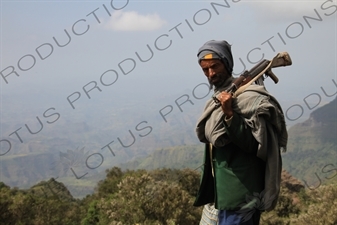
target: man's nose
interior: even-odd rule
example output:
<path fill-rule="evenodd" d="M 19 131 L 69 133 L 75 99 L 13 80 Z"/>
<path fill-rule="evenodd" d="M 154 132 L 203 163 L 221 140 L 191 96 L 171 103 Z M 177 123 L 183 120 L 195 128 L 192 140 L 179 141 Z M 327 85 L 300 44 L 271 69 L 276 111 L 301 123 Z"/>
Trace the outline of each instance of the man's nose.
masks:
<path fill-rule="evenodd" d="M 212 77 L 217 73 L 211 68 L 210 67 L 208 71 L 209 77 Z"/>

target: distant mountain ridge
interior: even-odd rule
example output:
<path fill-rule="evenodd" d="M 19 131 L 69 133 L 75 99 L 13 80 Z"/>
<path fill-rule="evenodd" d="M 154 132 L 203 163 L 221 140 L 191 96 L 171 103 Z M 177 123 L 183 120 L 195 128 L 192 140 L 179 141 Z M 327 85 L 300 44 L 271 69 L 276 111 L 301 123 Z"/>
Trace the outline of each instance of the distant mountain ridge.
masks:
<path fill-rule="evenodd" d="M 318 133 L 323 142 L 330 142 L 336 144 L 337 144 L 337 96 L 335 99 L 328 104 L 317 109 L 310 114 L 310 119 L 311 117 L 317 126 L 318 124 L 321 129 L 320 128 L 320 133 Z"/>
<path fill-rule="evenodd" d="M 308 187 L 312 186 L 316 186 L 322 183 L 337 183 L 337 116 L 337 97 L 333 101 L 317 109 L 311 113 L 309 119 L 301 123 L 295 125 L 290 128 L 288 132 L 289 140 L 288 142 L 287 153 L 283 154 L 283 160 L 284 168 L 294 176 L 302 180 Z"/>
<path fill-rule="evenodd" d="M 147 105 L 148 109 L 140 108 L 143 112 L 136 116 L 133 110 L 126 108 L 118 108 L 118 112 L 131 119 L 124 121 L 114 121 L 114 115 L 108 113 L 106 120 L 113 121 L 113 125 L 103 126 L 103 130 L 98 130 L 93 127 L 94 122 L 84 116 L 80 119 L 63 121 L 49 130 L 29 142 L 22 144 L 18 151 L 13 151 L 0 158 L 0 180 L 11 186 L 26 188 L 40 181 L 59 176 L 58 180 L 62 181 L 72 192 L 73 196 L 80 196 L 73 191 L 77 188 L 88 191 L 93 189 L 94 183 L 90 176 L 104 178 L 104 170 L 110 165 L 119 166 L 124 169 L 145 169 L 149 170 L 157 168 L 189 168 L 194 169 L 201 165 L 203 158 L 203 145 L 197 140 L 194 130 L 196 121 L 204 105 L 201 101 L 194 105 L 183 105 L 183 112 L 176 109 L 166 117 L 168 122 L 163 121 L 157 110 L 165 105 L 152 104 Z M 319 183 L 318 177 L 324 182 L 333 182 L 337 172 L 336 151 L 337 134 L 336 127 L 336 108 L 337 98 L 333 101 L 313 111 L 307 121 L 293 126 L 289 130 L 288 152 L 282 155 L 284 168 L 295 177 L 312 185 Z M 75 170 L 80 175 L 90 172 L 84 179 L 78 180 L 61 159 L 60 154 L 70 149 L 83 149 L 89 154 L 100 152 L 104 157 L 104 163 L 100 170 L 91 170 L 86 167 L 85 158 Z M 149 123 L 145 124 L 154 129 L 148 136 L 140 138 L 134 127 L 138 123 L 145 120 Z M 119 137 L 129 144 L 132 140 L 128 133 L 128 129 L 132 130 L 137 138 L 134 146 L 128 148 L 121 149 L 115 137 Z M 117 156 L 112 156 L 110 152 L 100 150 L 102 146 L 112 139 L 116 140 L 113 151 Z M 61 177 L 63 173 L 57 173 L 53 166 L 53 162 L 59 162 L 60 170 L 68 169 L 65 177 Z M 67 123 L 73 125 L 66 133 L 62 129 Z M 122 136 L 116 131 L 123 131 L 127 136 Z M 92 122 L 88 125 L 80 120 Z M 90 138 L 95 141 L 83 142 Z M 54 138 L 53 132 L 60 134 Z M 141 117 L 144 113 L 148 117 Z M 99 123 L 104 124 L 104 119 Z M 86 193 L 81 191 L 81 196 Z M 82 181 L 85 185 L 80 184 Z"/>
<path fill-rule="evenodd" d="M 158 149 L 151 154 L 145 157 L 141 158 L 135 160 L 121 165 L 120 167 L 123 169 L 130 169 L 134 170 L 139 169 L 152 170 L 160 168 L 182 169 L 185 168 L 195 169 L 201 166 L 203 162 L 204 146 L 203 144 L 196 144 L 198 145 L 178 146 Z"/>
<path fill-rule="evenodd" d="M 85 110 L 81 107 L 88 107 L 83 103 L 76 112 L 68 112 L 62 108 L 57 108 L 61 115 L 60 119 L 54 124 L 46 124 L 41 132 L 33 135 L 27 131 L 23 123 L 35 129 L 39 125 L 35 116 L 20 122 L 10 118 L 0 121 L 0 126 L 5 135 L 21 127 L 19 134 L 22 138 L 22 142 L 14 135 L 5 138 L 11 142 L 11 148 L 7 151 L 8 146 L 1 142 L 0 151 L 0 180 L 12 187 L 27 188 L 43 180 L 47 180 L 53 177 L 59 181 L 63 182 L 75 197 L 83 196 L 84 192 L 90 189 L 92 191 L 96 180 L 97 174 L 103 174 L 100 178 L 104 179 L 104 171 L 112 166 L 116 166 L 150 154 L 157 149 L 183 145 L 192 145 L 198 142 L 194 132 L 194 128 L 196 119 L 204 105 L 203 100 L 193 100 L 193 105 L 189 102 L 181 105 L 179 110 L 174 100 L 182 96 L 186 92 L 172 96 L 155 96 L 151 101 L 131 103 L 126 96 L 120 98 L 116 96 L 98 101 L 94 101 L 92 106 Z M 86 154 L 83 159 L 75 164 L 68 160 L 64 153 L 71 151 L 76 155 L 83 147 Z M 166 107 L 173 107 L 172 112 L 164 111 L 166 122 L 162 117 L 159 111 Z M 78 176 L 87 175 L 81 179 L 76 178 L 71 168 L 76 172 Z M 110 143 L 111 151 L 105 146 Z M 14 111 L 21 113 L 20 109 Z M 122 146 L 121 141 L 127 147 Z M 192 91 L 184 90 L 189 93 Z M 20 106 L 12 105 L 18 108 Z"/>
<path fill-rule="evenodd" d="M 282 153 L 283 163 L 283 168 L 295 177 L 299 179 L 302 183 L 310 187 L 319 185 L 322 183 L 337 183 L 337 97 L 334 100 L 312 112 L 309 119 L 302 123 L 297 124 L 291 127 L 288 132 L 289 139 L 286 153 Z M 167 148 L 158 149 L 148 156 L 120 165 L 124 169 L 145 169 L 149 170 L 159 168 L 174 168 L 179 169 L 188 167 L 192 169 L 196 168 L 202 164 L 203 156 L 203 151 L 204 145 L 200 144 L 185 146 L 178 146 Z"/>

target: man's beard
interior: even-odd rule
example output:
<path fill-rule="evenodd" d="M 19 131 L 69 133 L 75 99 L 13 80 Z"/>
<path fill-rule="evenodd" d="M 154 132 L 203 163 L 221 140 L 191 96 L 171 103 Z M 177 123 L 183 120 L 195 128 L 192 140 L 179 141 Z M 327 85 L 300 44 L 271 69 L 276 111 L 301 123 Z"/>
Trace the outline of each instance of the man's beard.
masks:
<path fill-rule="evenodd" d="M 213 81 L 214 79 L 218 79 L 219 80 L 215 83 L 210 79 L 208 77 L 209 86 L 210 90 L 213 90 L 214 86 L 216 88 L 214 89 L 221 87 L 225 82 L 228 78 L 226 74 L 224 73 L 218 73 L 213 76 Z"/>

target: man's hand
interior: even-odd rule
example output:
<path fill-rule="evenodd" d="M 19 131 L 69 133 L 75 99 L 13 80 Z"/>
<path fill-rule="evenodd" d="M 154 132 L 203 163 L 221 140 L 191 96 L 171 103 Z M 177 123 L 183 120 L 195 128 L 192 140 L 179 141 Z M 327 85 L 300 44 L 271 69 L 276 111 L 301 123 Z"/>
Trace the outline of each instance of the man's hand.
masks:
<path fill-rule="evenodd" d="M 221 107 L 226 117 L 226 119 L 230 119 L 233 115 L 232 104 L 232 94 L 229 93 L 224 91 L 225 92 L 221 92 L 217 97 L 217 98 L 220 102 L 221 103 Z"/>

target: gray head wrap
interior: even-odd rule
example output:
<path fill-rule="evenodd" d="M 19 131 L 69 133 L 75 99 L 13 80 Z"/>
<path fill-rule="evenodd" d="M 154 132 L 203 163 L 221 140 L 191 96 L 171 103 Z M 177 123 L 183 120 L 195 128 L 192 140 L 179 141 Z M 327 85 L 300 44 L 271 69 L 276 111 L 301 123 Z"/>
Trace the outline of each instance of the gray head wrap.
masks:
<path fill-rule="evenodd" d="M 227 41 L 223 40 L 218 41 L 216 40 L 211 40 L 207 42 L 199 49 L 197 56 L 198 56 L 198 62 L 200 63 L 201 60 L 206 59 L 220 59 L 224 64 L 229 74 L 232 74 L 234 63 L 231 50 L 231 45 L 229 45 Z"/>

